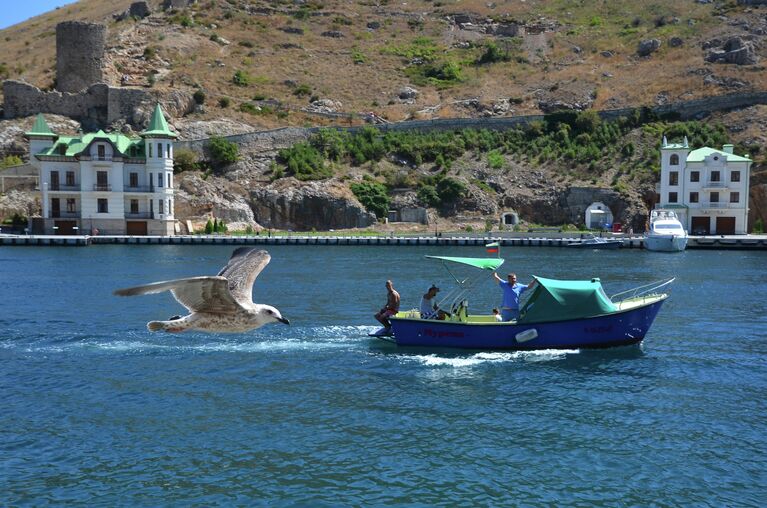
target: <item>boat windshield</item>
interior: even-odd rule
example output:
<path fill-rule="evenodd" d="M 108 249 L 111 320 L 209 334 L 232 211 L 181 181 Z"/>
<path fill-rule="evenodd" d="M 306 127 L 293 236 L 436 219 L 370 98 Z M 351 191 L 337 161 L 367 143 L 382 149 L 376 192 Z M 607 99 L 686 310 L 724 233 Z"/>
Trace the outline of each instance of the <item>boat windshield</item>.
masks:
<path fill-rule="evenodd" d="M 655 224 L 653 229 L 657 230 L 672 231 L 683 232 L 683 228 L 678 224 Z"/>

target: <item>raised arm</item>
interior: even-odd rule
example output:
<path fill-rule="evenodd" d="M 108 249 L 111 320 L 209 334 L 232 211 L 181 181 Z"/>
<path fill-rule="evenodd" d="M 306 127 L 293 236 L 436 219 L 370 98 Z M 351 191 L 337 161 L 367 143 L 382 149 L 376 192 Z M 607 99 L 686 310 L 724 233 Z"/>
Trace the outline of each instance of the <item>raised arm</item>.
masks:
<path fill-rule="evenodd" d="M 497 274 L 497 272 L 495 272 L 494 271 L 493 276 L 496 281 L 496 282 L 500 284 L 502 281 L 502 280 Z"/>

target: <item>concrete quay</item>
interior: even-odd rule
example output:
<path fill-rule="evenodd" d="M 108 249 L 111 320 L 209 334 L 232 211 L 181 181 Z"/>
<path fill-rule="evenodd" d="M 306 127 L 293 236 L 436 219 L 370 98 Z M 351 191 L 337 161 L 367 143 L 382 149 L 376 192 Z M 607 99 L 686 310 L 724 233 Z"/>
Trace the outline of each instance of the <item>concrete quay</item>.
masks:
<path fill-rule="evenodd" d="M 288 245 L 417 246 L 482 246 L 491 242 L 497 242 L 503 247 L 566 247 L 571 243 L 577 243 L 581 241 L 580 235 L 576 236 L 571 233 L 555 233 L 537 236 L 517 233 L 500 236 L 490 236 L 447 234 L 435 236 L 331 236 L 294 234 L 288 235 L 251 235 L 247 236 L 223 235 L 136 236 L 92 236 L 82 235 L 76 236 L 54 235 L 0 235 L 0 246 L 83 246 L 113 244 L 142 245 Z M 767 250 L 767 235 L 722 235 L 718 236 L 690 236 L 687 249 L 696 249 Z M 619 235 L 610 235 L 609 237 L 623 240 L 622 248 L 635 249 L 643 249 L 643 240 L 641 236 L 626 237 Z"/>

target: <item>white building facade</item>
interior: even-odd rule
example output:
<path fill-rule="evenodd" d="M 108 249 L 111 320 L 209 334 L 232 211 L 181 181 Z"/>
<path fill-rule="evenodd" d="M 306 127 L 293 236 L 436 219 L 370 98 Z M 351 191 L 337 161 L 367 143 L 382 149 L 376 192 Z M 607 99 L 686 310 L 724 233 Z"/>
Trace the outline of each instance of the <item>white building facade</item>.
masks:
<path fill-rule="evenodd" d="M 725 144 L 721 150 L 705 147 L 694 150 L 690 150 L 686 136 L 682 144 L 669 144 L 664 136 L 661 149 L 661 179 L 659 189 L 660 201 L 657 207 L 675 210 L 686 230 L 692 235 L 717 234 L 721 235 L 746 234 L 747 228 L 750 170 L 753 161 L 746 157 L 735 155 L 731 144 Z"/>
<path fill-rule="evenodd" d="M 95 234 L 168 236 L 175 234 L 173 163 L 173 141 L 176 136 L 167 126 L 161 108 L 157 104 L 148 128 L 138 137 L 130 137 L 117 133 L 90 133 L 77 137 L 58 136 L 50 130 L 42 115 L 38 115 L 33 129 L 25 134 L 30 141 L 30 163 L 39 169 L 42 211 L 42 217 L 31 219 L 31 229 L 34 234 Z"/>

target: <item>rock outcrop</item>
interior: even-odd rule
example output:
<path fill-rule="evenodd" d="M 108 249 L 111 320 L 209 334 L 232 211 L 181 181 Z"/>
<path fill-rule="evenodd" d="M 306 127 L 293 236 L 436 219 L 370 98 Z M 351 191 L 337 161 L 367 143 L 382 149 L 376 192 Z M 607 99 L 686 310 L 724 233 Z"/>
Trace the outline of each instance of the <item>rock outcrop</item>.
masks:
<path fill-rule="evenodd" d="M 294 230 L 364 228 L 376 223 L 375 215 L 365 210 L 344 183 L 334 180 L 318 182 L 301 182 L 292 178 L 284 178 L 267 186 L 250 190 L 250 200 L 256 222 L 265 227 Z"/>

